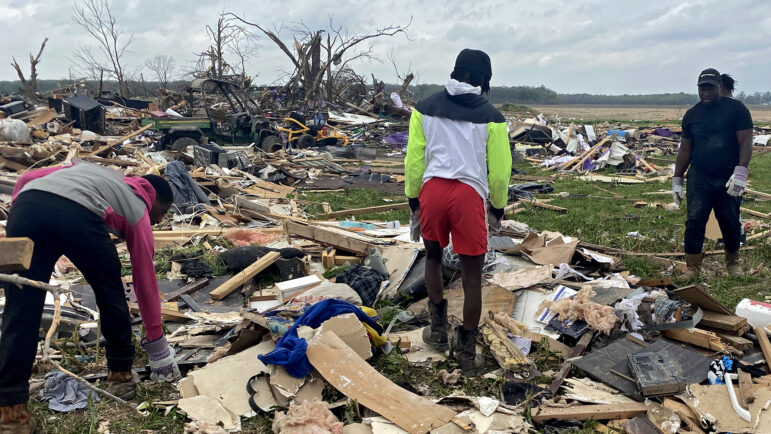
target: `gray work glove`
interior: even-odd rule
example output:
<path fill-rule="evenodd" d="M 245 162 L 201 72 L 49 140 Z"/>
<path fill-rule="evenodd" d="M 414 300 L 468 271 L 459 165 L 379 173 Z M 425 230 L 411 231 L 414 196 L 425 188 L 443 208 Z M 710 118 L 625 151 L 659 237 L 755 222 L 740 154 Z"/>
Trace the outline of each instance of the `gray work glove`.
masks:
<path fill-rule="evenodd" d="M 684 197 L 683 182 L 683 177 L 673 177 L 672 184 L 672 194 L 673 200 L 679 207 Z"/>
<path fill-rule="evenodd" d="M 420 221 L 420 204 L 417 198 L 409 198 L 410 214 L 410 239 L 414 242 L 420 242 L 421 238 Z"/>
<path fill-rule="evenodd" d="M 502 227 L 501 222 L 504 215 L 504 209 L 498 209 L 488 205 L 487 215 L 488 227 L 488 231 L 490 235 L 496 235 L 500 233 Z"/>
<path fill-rule="evenodd" d="M 163 336 L 153 341 L 143 341 L 142 346 L 148 354 L 151 371 L 150 379 L 154 381 L 166 382 L 170 382 L 174 379 L 180 376 L 180 371 L 175 360 L 175 351 L 169 346 L 165 337 Z"/>

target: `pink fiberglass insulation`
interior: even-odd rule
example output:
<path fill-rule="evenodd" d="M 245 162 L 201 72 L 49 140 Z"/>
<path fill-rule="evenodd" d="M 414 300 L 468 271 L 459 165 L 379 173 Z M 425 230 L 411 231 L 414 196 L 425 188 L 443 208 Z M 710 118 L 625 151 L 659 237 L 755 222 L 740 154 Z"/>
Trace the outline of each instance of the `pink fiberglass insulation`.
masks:
<path fill-rule="evenodd" d="M 254 230 L 237 229 L 237 230 L 226 231 L 223 236 L 237 247 L 241 247 L 253 245 L 265 245 L 282 237 L 282 234 L 278 233 L 267 233 Z"/>
<path fill-rule="evenodd" d="M 590 328 L 609 334 L 618 320 L 612 307 L 599 304 L 590 300 L 597 293 L 588 287 L 584 287 L 576 294 L 571 298 L 564 298 L 557 301 L 546 300 L 541 303 L 539 310 L 547 308 L 558 315 L 560 319 L 573 321 L 578 320 L 584 320 L 588 324 Z"/>
<path fill-rule="evenodd" d="M 303 401 L 300 405 L 293 401 L 286 413 L 276 411 L 272 427 L 274 433 L 287 434 L 342 434 L 343 430 L 343 425 L 330 411 L 326 402 L 316 400 L 312 401 Z"/>

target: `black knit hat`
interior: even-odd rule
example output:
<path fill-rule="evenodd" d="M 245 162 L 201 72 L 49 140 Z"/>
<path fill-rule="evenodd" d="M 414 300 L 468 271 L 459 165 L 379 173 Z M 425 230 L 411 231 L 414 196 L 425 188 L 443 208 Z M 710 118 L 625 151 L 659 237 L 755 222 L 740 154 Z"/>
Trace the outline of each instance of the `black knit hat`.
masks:
<path fill-rule="evenodd" d="M 489 56 L 484 52 L 480 50 L 467 49 L 463 49 L 459 54 L 456 59 L 454 70 L 457 71 L 461 70 L 480 73 L 489 80 L 492 76 L 491 61 Z"/>

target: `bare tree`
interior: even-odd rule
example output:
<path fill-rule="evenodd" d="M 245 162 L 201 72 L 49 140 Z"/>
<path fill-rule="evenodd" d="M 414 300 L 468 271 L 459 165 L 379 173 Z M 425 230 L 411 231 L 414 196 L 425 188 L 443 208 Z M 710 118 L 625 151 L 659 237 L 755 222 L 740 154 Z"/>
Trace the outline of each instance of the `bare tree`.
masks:
<path fill-rule="evenodd" d="M 202 53 L 197 53 L 198 59 L 195 69 L 195 76 L 221 79 L 229 75 L 241 76 L 245 80 L 247 76 L 245 61 L 256 52 L 256 35 L 243 26 L 226 17 L 225 14 L 220 14 L 215 28 L 207 24 L 206 31 L 211 44 Z M 229 56 L 235 59 L 232 62 L 228 60 Z"/>
<path fill-rule="evenodd" d="M 133 40 L 133 34 L 126 35 L 118 25 L 116 19 L 111 10 L 108 0 L 80 0 L 73 8 L 73 20 L 82 27 L 96 40 L 98 49 L 101 54 L 102 59 L 88 46 L 83 46 L 75 53 L 75 58 L 84 70 L 89 71 L 94 75 L 101 71 L 107 72 L 108 76 L 118 81 L 120 95 L 126 97 L 131 93 L 128 84 L 130 77 L 123 61 L 124 55 Z"/>
<path fill-rule="evenodd" d="M 400 33 L 405 33 L 411 22 L 404 25 L 390 25 L 375 29 L 373 33 L 362 35 L 352 35 L 343 26 L 335 24 L 331 17 L 327 30 L 310 30 L 302 22 L 290 29 L 293 33 L 294 52 L 281 40 L 277 33 L 266 29 L 257 24 L 249 22 L 229 12 L 231 17 L 256 28 L 271 40 L 287 55 L 294 65 L 295 73 L 289 85 L 298 84 L 304 88 L 306 101 L 310 107 L 319 103 L 322 96 L 330 100 L 334 98 L 336 75 L 350 76 L 350 70 L 346 65 L 355 60 L 365 58 L 373 60 L 371 45 L 362 49 L 364 43 L 380 37 L 396 35 Z M 321 61 L 323 54 L 326 60 Z"/>
<path fill-rule="evenodd" d="M 163 89 L 167 88 L 169 79 L 172 77 L 175 69 L 175 62 L 172 57 L 163 55 L 158 55 L 145 61 L 145 65 L 149 70 L 153 72 L 160 83 Z"/>
<path fill-rule="evenodd" d="M 32 53 L 29 54 L 30 68 L 30 76 L 29 80 L 26 80 L 20 66 L 13 56 L 11 65 L 16 71 L 22 85 L 23 91 L 26 97 L 32 99 L 36 99 L 37 85 L 37 66 L 40 62 L 40 58 L 47 42 L 48 38 L 45 38 L 41 45 L 38 55 L 33 57 Z"/>

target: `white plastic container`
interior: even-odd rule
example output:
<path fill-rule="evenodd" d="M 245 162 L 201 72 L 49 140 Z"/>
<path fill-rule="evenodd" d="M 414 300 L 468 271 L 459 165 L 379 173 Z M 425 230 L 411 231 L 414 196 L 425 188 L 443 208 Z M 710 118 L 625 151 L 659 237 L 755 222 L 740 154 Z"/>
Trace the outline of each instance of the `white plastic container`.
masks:
<path fill-rule="evenodd" d="M 748 299 L 743 299 L 738 303 L 735 311 L 736 315 L 747 318 L 748 324 L 754 327 L 763 328 L 771 323 L 771 303 L 767 303 Z"/>

